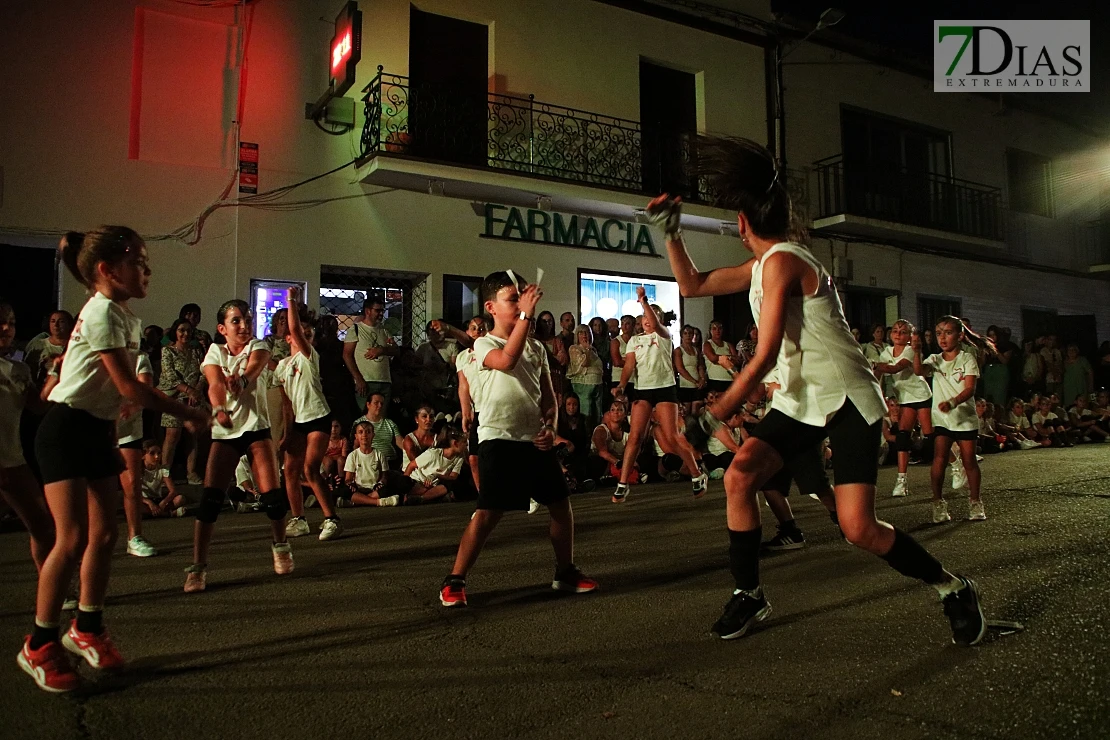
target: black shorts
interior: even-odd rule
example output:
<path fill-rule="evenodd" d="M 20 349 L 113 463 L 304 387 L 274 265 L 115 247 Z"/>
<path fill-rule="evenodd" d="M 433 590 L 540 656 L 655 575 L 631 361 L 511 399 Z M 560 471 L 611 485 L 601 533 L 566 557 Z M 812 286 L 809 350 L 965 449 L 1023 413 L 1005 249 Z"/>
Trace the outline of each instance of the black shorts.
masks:
<path fill-rule="evenodd" d="M 468 438 L 468 455 L 477 456 L 479 447 L 478 434 L 479 415 L 476 411 L 470 427 Z"/>
<path fill-rule="evenodd" d="M 292 429 L 299 434 L 306 437 L 312 433 L 324 433 L 330 436 L 333 416 L 329 414 L 319 418 L 305 422 L 293 422 Z"/>
<path fill-rule="evenodd" d="M 530 497 L 545 506 L 568 498 L 569 492 L 565 478 L 554 450 L 540 451 L 532 443 L 504 440 L 488 440 L 481 443 L 478 449 L 481 489 L 478 496 L 477 509 L 504 511 L 529 509 Z"/>
<path fill-rule="evenodd" d="M 140 438 L 140 439 L 129 441 L 130 442 L 121 443 L 118 445 L 120 449 L 143 449 L 144 439 Z"/>
<path fill-rule="evenodd" d="M 727 391 L 733 382 L 729 380 L 720 380 L 708 379 L 706 388 L 710 391 L 721 393 Z"/>
<path fill-rule="evenodd" d="M 951 430 L 941 427 L 934 427 L 934 437 L 940 437 L 942 436 L 954 441 L 972 441 L 977 440 L 979 435 L 977 430 L 963 431 L 957 431 Z"/>
<path fill-rule="evenodd" d="M 917 410 L 924 409 L 932 409 L 932 399 L 928 399 L 923 401 L 899 403 L 900 408 L 909 408 Z"/>
<path fill-rule="evenodd" d="M 825 471 L 821 444 L 819 442 L 808 450 L 804 450 L 788 460 L 784 459 L 783 468 L 778 472 L 763 486 L 762 490 L 776 491 L 785 496 L 789 495 L 792 479 L 802 495 L 818 494 L 828 490 L 829 480 Z"/>
<path fill-rule="evenodd" d="M 44 484 L 83 478 L 90 481 L 116 477 L 126 468 L 119 452 L 115 421 L 99 418 L 85 411 L 55 402 L 44 416 L 35 437 L 35 454 Z"/>
<path fill-rule="evenodd" d="M 677 398 L 680 403 L 691 403 L 699 401 L 704 398 L 704 393 L 703 389 L 693 388 L 677 387 Z"/>
<path fill-rule="evenodd" d="M 676 390 L 676 386 L 667 386 L 669 387 L 643 390 L 626 387 L 627 394 L 631 402 L 646 401 L 653 406 L 667 402 L 678 404 L 678 394 Z"/>
<path fill-rule="evenodd" d="M 251 445 L 261 440 L 268 440 L 272 438 L 270 428 L 246 432 L 237 437 L 229 439 L 212 439 L 213 444 L 223 444 L 231 447 L 239 458 L 246 455 Z"/>
<path fill-rule="evenodd" d="M 844 404 L 825 426 L 814 426 L 798 421 L 773 408 L 752 431 L 752 436 L 772 446 L 782 458 L 785 466 L 798 455 L 810 451 L 828 437 L 833 451 L 833 470 L 836 485 L 851 484 L 876 484 L 878 468 L 878 454 L 881 438 L 882 418 L 869 425 L 851 401 L 846 399 Z"/>

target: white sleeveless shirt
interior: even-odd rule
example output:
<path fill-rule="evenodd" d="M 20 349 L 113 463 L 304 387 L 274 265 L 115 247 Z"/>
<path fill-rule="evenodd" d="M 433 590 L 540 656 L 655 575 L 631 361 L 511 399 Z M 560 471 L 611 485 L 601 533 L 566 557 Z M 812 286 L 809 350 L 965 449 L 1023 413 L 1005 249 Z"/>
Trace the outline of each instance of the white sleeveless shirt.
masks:
<path fill-rule="evenodd" d="M 627 354 L 627 346 L 628 342 L 623 338 L 623 335 L 619 334 L 615 337 L 618 342 L 619 354 L 622 358 Z M 611 371 L 611 380 L 619 383 L 623 371 L 623 367 L 614 364 Z M 635 387 L 635 372 L 628 383 Z"/>
<path fill-rule="evenodd" d="M 696 352 L 690 354 L 680 345 L 678 348 L 681 353 L 683 368 L 695 379 L 699 378 L 698 367 L 698 356 Z M 680 374 L 678 380 L 679 387 L 684 388 L 697 388 L 696 384 L 689 381 Z"/>
<path fill-rule="evenodd" d="M 732 377 L 726 369 L 717 363 L 713 362 L 709 362 L 707 357 L 706 365 L 707 369 L 707 379 L 715 381 L 731 381 Z M 709 343 L 714 353 L 721 357 L 726 358 L 730 356 L 729 349 L 729 345 L 726 343 L 718 345 L 710 339 Z"/>
<path fill-rule="evenodd" d="M 847 400 L 851 400 L 868 424 L 872 424 L 885 415 L 887 410 L 880 387 L 858 343 L 851 334 L 839 297 L 827 272 L 807 248 L 791 243 L 777 243 L 753 267 L 749 298 L 754 320 L 758 323 L 763 298 L 762 265 L 764 260 L 781 251 L 798 257 L 815 272 L 818 278 L 818 287 L 813 295 L 787 297 L 783 338 L 776 363 L 781 388 L 772 397 L 771 407 L 800 422 L 814 426 L 825 426 Z"/>

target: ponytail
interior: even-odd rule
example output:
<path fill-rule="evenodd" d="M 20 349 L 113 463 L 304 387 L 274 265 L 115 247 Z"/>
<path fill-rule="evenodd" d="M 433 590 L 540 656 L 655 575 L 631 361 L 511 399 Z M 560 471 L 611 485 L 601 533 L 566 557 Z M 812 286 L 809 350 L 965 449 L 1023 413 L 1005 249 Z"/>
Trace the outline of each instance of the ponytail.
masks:
<path fill-rule="evenodd" d="M 994 357 L 999 358 L 1000 356 L 996 347 L 995 343 L 991 340 L 974 332 L 958 317 L 948 315 L 940 318 L 937 322 L 937 326 L 944 324 L 950 324 L 958 328 L 966 340 L 980 350 L 984 350 Z"/>
<path fill-rule="evenodd" d="M 133 230 L 125 226 L 105 225 L 84 234 L 77 232 L 67 232 L 59 244 L 60 257 L 67 268 L 82 285 L 92 289 L 96 283 L 98 263 L 118 264 L 133 250 L 142 248 L 143 239 Z"/>
<path fill-rule="evenodd" d="M 62 238 L 59 244 L 59 251 L 62 262 L 73 276 L 82 284 L 88 286 L 81 273 L 78 261 L 79 255 L 82 249 L 85 235 L 81 232 L 69 231 Z"/>

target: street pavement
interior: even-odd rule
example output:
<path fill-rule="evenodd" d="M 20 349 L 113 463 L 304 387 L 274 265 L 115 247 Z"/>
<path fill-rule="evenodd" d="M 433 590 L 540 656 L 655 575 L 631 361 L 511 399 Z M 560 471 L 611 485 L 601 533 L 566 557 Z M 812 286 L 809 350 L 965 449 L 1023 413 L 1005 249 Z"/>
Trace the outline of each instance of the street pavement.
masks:
<path fill-rule="evenodd" d="M 214 541 L 206 593 L 183 595 L 183 569 L 191 562 L 191 519 L 147 522 L 146 535 L 163 552 L 146 561 L 120 554 L 114 562 L 107 617 L 113 636 L 132 664 L 119 676 L 98 675 L 83 666 L 84 689 L 70 696 L 47 695 L 22 673 L 13 658 L 31 625 L 35 578 L 22 533 L 0 535 L 0 641 L 8 653 L 0 661 L 0 738 L 667 738 L 878 738 L 1110 738 L 1110 543 L 1110 444 L 1002 454 L 982 463 L 988 522 L 968 523 L 966 492 L 949 493 L 954 522 L 931 525 L 926 467 L 911 467 L 912 497 L 891 500 L 892 468 L 880 473 L 879 514 L 914 535 L 951 569 L 978 580 L 989 617 L 1023 622 L 1024 633 L 990 636 L 976 649 L 954 647 L 936 593 L 842 542 L 816 500 L 792 498 L 808 547 L 763 559 L 762 572 L 773 615 L 744 639 L 722 643 L 708 634 L 730 592 L 722 484 L 714 481 L 705 499 L 691 500 L 688 484 L 637 486 L 626 505 L 612 505 L 606 491 L 576 497 L 577 563 L 603 584 L 600 593 L 578 596 L 554 594 L 545 513 L 506 515 L 470 576 L 468 609 L 444 610 L 436 595 L 473 506 L 459 503 L 410 508 L 343 510 L 346 535 L 335 542 L 318 542 L 319 509 L 309 511 L 315 534 L 294 540 L 295 574 L 273 575 L 263 514 L 222 514 Z"/>

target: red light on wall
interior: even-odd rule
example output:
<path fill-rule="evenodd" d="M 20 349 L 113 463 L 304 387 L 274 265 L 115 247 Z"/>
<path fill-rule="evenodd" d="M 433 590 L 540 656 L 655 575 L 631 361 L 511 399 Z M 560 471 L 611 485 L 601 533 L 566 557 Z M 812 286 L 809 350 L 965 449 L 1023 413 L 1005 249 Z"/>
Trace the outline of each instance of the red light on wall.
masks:
<path fill-rule="evenodd" d="M 361 58 L 361 37 L 362 15 L 358 9 L 357 2 L 347 2 L 335 20 L 335 32 L 330 45 L 330 66 L 329 87 L 333 96 L 341 96 L 354 84 L 356 67 Z"/>

